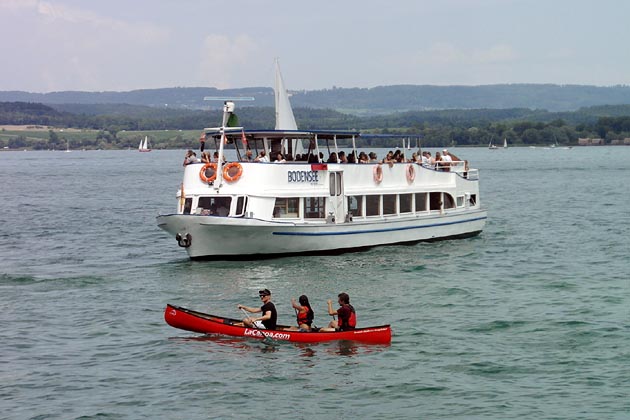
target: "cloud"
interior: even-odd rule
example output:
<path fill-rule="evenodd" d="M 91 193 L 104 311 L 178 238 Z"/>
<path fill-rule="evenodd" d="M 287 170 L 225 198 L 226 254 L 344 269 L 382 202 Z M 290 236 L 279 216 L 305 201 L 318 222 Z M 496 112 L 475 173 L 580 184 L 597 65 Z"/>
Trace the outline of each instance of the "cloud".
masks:
<path fill-rule="evenodd" d="M 518 58 L 518 57 L 513 48 L 508 45 L 500 44 L 501 45 L 496 45 L 484 50 L 476 50 L 471 53 L 471 61 L 483 64 L 495 63 L 504 62 L 509 62 L 513 61 Z"/>
<path fill-rule="evenodd" d="M 161 42 L 168 38 L 169 32 L 155 25 L 144 22 L 130 22 L 99 15 L 91 11 L 68 7 L 61 4 L 41 1 L 37 6 L 37 14 L 54 23 L 67 24 L 81 26 L 88 26 L 95 29 L 104 30 L 120 38 L 124 38 L 128 42 L 137 43 L 135 42 L 148 43 Z"/>
<path fill-rule="evenodd" d="M 258 47 L 255 41 L 250 37 L 246 35 L 241 35 L 231 38 L 225 35 L 212 34 L 205 37 L 200 53 L 199 78 L 200 82 L 210 86 L 214 86 L 218 88 L 226 88 L 233 87 L 237 75 L 244 73 L 243 68 L 248 72 L 256 71 L 256 66 L 253 65 Z"/>
<path fill-rule="evenodd" d="M 2 0 L 0 3 L 0 9 L 8 10 L 13 11 L 27 10 L 31 10 L 36 8 L 39 0 Z"/>

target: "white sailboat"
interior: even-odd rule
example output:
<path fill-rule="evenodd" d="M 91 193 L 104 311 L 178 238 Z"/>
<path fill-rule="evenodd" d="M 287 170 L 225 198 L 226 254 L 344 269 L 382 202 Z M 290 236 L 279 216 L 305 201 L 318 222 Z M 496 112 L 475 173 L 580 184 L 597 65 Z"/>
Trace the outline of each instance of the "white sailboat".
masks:
<path fill-rule="evenodd" d="M 498 147 L 492 143 L 492 140 L 491 140 L 488 147 L 491 151 L 492 150 L 498 149 Z"/>
<path fill-rule="evenodd" d="M 508 147 L 507 140 L 505 137 L 504 140 L 503 147 L 504 149 Z"/>
<path fill-rule="evenodd" d="M 148 138 L 149 137 L 145 136 L 144 140 L 141 140 L 138 148 L 139 152 L 150 152 L 151 150 L 148 146 Z"/>

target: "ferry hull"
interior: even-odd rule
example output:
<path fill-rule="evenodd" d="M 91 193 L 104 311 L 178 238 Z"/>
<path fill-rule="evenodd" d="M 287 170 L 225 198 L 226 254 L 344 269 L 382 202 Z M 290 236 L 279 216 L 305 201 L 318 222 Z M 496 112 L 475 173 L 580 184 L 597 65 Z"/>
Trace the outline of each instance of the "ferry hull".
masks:
<path fill-rule="evenodd" d="M 340 253 L 378 246 L 470 237 L 480 233 L 485 225 L 487 215 L 485 210 L 471 211 L 420 217 L 410 217 L 406 219 L 352 222 L 337 224 L 307 224 L 272 222 L 254 219 L 175 214 L 157 216 L 157 225 L 174 236 L 191 238 L 184 244 L 189 257 L 195 259 L 246 259 L 272 256 L 301 254 Z"/>

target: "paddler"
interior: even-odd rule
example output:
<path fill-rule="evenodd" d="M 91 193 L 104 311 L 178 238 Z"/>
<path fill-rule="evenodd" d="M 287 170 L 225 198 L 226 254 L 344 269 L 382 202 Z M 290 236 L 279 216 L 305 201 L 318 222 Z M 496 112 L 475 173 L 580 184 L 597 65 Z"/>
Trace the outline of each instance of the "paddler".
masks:
<path fill-rule="evenodd" d="M 277 321 L 277 312 L 275 306 L 271 301 L 271 292 L 267 289 L 259 290 L 259 296 L 263 304 L 260 308 L 253 308 L 239 304 L 237 306 L 239 310 L 244 310 L 251 313 L 262 313 L 262 316 L 256 317 L 247 317 L 242 320 L 245 326 L 252 328 L 275 330 Z"/>

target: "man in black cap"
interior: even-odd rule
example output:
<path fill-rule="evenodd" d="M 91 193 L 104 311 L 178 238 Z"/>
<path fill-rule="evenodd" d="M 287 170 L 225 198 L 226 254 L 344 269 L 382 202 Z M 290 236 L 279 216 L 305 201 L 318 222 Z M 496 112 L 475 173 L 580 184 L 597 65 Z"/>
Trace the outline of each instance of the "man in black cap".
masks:
<path fill-rule="evenodd" d="M 271 330 L 275 330 L 277 321 L 277 312 L 275 306 L 271 301 L 271 292 L 267 289 L 259 290 L 259 296 L 263 303 L 263 305 L 259 308 L 253 308 L 242 305 L 237 305 L 238 309 L 242 309 L 251 313 L 262 313 L 262 316 L 258 317 L 248 317 L 243 320 L 244 325 L 250 327 L 263 328 Z"/>

